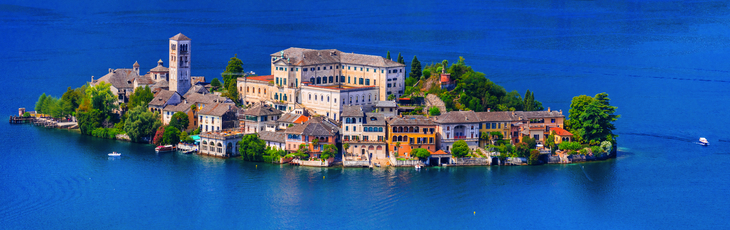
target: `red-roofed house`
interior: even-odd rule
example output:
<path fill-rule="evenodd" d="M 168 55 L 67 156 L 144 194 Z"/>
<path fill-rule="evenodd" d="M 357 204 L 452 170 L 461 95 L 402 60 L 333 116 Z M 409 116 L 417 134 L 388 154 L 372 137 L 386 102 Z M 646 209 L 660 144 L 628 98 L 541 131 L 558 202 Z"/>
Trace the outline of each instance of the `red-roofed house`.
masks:
<path fill-rule="evenodd" d="M 562 128 L 556 127 L 551 127 L 550 129 L 551 133 L 555 135 L 555 143 L 558 144 L 559 144 L 565 141 L 569 142 L 573 140 L 572 139 L 573 134 L 566 130 Z"/>

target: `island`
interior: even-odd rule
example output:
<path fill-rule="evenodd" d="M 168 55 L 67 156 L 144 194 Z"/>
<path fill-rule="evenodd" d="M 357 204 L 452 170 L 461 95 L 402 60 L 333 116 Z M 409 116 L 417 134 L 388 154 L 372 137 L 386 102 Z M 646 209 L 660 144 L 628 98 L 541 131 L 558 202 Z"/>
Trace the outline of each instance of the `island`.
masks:
<path fill-rule="evenodd" d="M 614 123 L 619 117 L 606 92 L 593 96 L 581 95 L 573 98 L 566 118 L 562 110 L 546 109 L 528 89 L 523 96 L 516 91 L 509 91 L 489 80 L 484 73 L 473 70 L 462 57 L 450 65 L 447 60 L 423 66 L 414 55 L 409 72 L 401 54 L 393 61 L 388 50 L 386 57 L 345 52 L 335 49 L 318 50 L 294 47 L 269 54 L 271 75 L 258 75 L 244 72 L 242 61 L 234 54 L 221 74 L 222 82 L 216 77 L 207 83 L 205 76 L 192 76 L 191 39 L 181 33 L 169 38 L 169 66 L 165 67 L 162 58 L 146 74 L 140 71 L 141 65 L 136 62 L 129 68 L 110 69 L 98 78 L 91 76 L 90 81 L 77 88 L 69 88 L 60 98 L 44 94 L 40 96 L 33 112 L 20 108 L 17 116 L 10 116 L 10 123 L 29 123 L 50 127 L 76 130 L 83 135 L 149 144 L 153 144 L 163 151 L 176 149 L 188 153 L 224 158 L 237 157 L 250 161 L 320 167 L 341 166 L 362 167 L 401 166 L 408 167 L 443 166 L 560 164 L 616 158 L 617 146 Z"/>

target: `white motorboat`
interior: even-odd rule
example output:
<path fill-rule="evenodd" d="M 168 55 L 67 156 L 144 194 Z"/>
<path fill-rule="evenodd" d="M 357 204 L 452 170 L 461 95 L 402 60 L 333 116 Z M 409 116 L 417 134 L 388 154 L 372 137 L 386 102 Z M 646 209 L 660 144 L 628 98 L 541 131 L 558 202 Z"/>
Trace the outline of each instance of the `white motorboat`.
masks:
<path fill-rule="evenodd" d="M 155 148 L 155 152 L 157 153 L 164 152 L 171 152 L 176 150 L 176 147 L 175 147 L 171 145 L 166 145 L 164 146 L 159 146 Z"/>
<path fill-rule="evenodd" d="M 415 169 L 420 170 L 422 166 L 420 165 L 415 165 Z"/>
<path fill-rule="evenodd" d="M 121 153 L 115 152 L 111 153 L 109 153 L 108 156 L 115 157 L 121 156 Z"/>
<path fill-rule="evenodd" d="M 699 140 L 699 144 L 704 146 L 708 146 L 709 144 L 709 143 L 706 138 L 702 137 Z"/>

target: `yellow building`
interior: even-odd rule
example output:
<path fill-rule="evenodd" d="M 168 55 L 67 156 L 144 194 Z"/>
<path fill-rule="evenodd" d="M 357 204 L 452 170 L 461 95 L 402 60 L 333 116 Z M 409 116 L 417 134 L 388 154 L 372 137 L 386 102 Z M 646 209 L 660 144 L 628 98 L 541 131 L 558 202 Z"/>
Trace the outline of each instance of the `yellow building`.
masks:
<path fill-rule="evenodd" d="M 479 125 L 479 129 L 480 133 L 484 133 L 488 135 L 488 137 L 481 137 L 478 145 L 483 146 L 494 143 L 490 141 L 496 140 L 497 136 L 495 135 L 491 135 L 492 132 L 498 132 L 502 134 L 504 140 L 511 140 L 510 131 L 511 125 L 513 117 L 512 112 L 508 111 L 501 111 L 499 112 L 477 112 L 477 116 L 480 122 Z"/>
<path fill-rule="evenodd" d="M 437 150 L 436 140 L 437 124 L 427 117 L 418 115 L 408 115 L 404 116 L 400 116 L 388 118 L 387 133 L 388 152 L 386 155 L 387 158 L 396 153 L 398 157 L 410 157 L 410 151 L 415 148 L 423 148 L 432 152 Z"/>

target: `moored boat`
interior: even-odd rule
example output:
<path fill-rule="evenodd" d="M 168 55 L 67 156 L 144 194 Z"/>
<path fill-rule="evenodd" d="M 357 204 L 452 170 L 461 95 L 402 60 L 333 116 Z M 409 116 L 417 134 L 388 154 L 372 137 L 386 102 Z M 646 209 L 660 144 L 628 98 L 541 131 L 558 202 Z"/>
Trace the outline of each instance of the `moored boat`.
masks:
<path fill-rule="evenodd" d="M 176 148 L 174 146 L 170 145 L 166 145 L 164 146 L 158 146 L 155 148 L 155 152 L 157 153 L 164 152 L 170 152 L 175 151 Z"/>
<path fill-rule="evenodd" d="M 121 156 L 121 153 L 113 152 L 114 153 L 110 153 L 107 155 L 113 157 L 120 156 Z"/>

